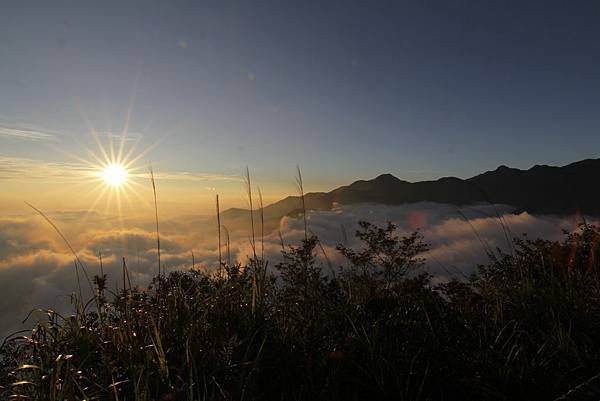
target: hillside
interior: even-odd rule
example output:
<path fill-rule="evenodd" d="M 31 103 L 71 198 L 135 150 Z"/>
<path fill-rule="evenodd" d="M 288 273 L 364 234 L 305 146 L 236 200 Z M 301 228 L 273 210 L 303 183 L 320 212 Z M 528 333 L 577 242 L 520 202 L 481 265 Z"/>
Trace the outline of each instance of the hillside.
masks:
<path fill-rule="evenodd" d="M 600 190 L 597 186 L 596 180 L 600 177 L 600 159 L 587 159 L 561 167 L 538 165 L 526 170 L 501 166 L 494 170 L 483 173 L 467 179 L 452 177 L 444 177 L 434 181 L 408 182 L 389 174 L 383 174 L 371 180 L 361 180 L 328 192 L 307 193 L 305 197 L 307 208 L 311 210 L 329 210 L 335 203 L 347 205 L 363 203 L 375 203 L 393 205 L 426 201 L 459 205 L 465 205 L 481 203 L 507 204 L 513 206 L 519 211 L 526 211 L 532 214 L 567 214 L 578 213 L 592 215 L 600 215 Z M 301 203 L 299 196 L 289 196 L 264 208 L 264 213 L 268 228 L 274 228 L 281 217 L 299 212 Z M 249 210 L 236 208 L 223 211 L 222 218 L 227 222 L 247 220 Z"/>

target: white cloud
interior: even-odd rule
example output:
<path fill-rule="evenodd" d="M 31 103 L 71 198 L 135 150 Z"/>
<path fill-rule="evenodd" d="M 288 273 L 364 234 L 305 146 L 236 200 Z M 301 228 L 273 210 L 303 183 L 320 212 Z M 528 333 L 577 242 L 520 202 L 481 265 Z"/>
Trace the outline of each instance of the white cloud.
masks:
<path fill-rule="evenodd" d="M 514 215 L 508 206 L 482 206 L 458 209 L 454 206 L 428 203 L 397 206 L 371 205 L 342 206 L 332 211 L 312 212 L 308 220 L 309 229 L 320 237 L 329 258 L 337 267 L 345 263 L 335 249 L 336 244 L 344 242 L 349 246 L 360 245 L 354 237 L 360 219 L 379 225 L 391 221 L 397 224 L 399 234 L 405 234 L 419 228 L 432 248 L 426 253 L 428 270 L 436 274 L 440 280 L 451 275 L 457 276 L 470 274 L 478 264 L 486 261 L 486 249 L 498 247 L 507 248 L 506 235 L 517 236 L 527 232 L 531 238 L 560 239 L 562 228 L 573 229 L 576 225 L 574 218 L 562 218 L 554 216 L 535 216 L 525 213 Z M 38 216 L 0 218 L 0 294 L 0 335 L 20 327 L 20 322 L 32 308 L 53 308 L 64 311 L 68 309 L 68 294 L 76 289 L 73 257 L 52 229 Z M 79 213 L 57 212 L 49 214 L 69 239 L 92 275 L 98 272 L 99 261 L 98 253 L 102 251 L 104 268 L 111 278 L 110 285 L 116 286 L 120 277 L 122 258 L 126 259 L 134 283 L 146 286 L 156 271 L 156 240 L 152 221 L 130 219 L 123 230 L 103 215 L 86 214 L 85 224 L 79 224 Z M 213 218 L 188 218 L 164 222 L 161 226 L 161 260 L 168 270 L 189 268 L 192 263 L 192 251 L 197 266 L 215 266 L 218 259 L 217 242 Z M 243 261 L 252 253 L 249 234 L 240 227 L 228 227 L 231 234 L 230 250 L 233 259 Z M 298 244 L 304 236 L 302 221 L 284 216 L 279 225 L 285 244 Z M 273 266 L 280 258 L 281 243 L 278 231 L 265 235 L 264 243 L 265 254 Z M 261 240 L 257 230 L 257 253 L 262 252 Z"/>

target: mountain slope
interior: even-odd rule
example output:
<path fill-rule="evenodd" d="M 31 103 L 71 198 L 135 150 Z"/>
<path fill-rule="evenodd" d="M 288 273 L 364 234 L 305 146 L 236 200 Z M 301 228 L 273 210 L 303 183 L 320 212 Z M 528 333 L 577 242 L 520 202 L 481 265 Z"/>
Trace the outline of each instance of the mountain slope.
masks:
<path fill-rule="evenodd" d="M 537 165 L 527 170 L 522 170 L 503 166 L 465 180 L 453 177 L 446 177 L 433 181 L 425 181 L 412 183 L 401 180 L 390 174 L 383 174 L 371 180 L 357 181 L 349 185 L 340 187 L 330 192 L 309 193 L 305 195 L 307 210 L 329 210 L 334 203 L 344 204 L 375 203 L 395 205 L 425 201 L 461 205 L 484 203 L 506 204 L 533 214 L 565 214 L 578 213 L 594 215 L 600 215 L 600 189 L 597 182 L 600 177 L 600 159 L 587 159 L 561 167 Z M 301 203 L 299 196 L 291 196 L 263 208 L 266 219 L 270 227 L 283 216 L 300 212 Z M 249 211 L 244 209 L 230 209 L 222 213 L 222 218 L 235 220 L 248 218 Z"/>

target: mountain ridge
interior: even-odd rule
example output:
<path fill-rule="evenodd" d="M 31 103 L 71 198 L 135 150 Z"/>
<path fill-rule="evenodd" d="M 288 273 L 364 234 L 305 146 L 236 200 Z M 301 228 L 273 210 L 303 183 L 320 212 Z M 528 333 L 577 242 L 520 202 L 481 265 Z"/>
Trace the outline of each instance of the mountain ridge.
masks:
<path fill-rule="evenodd" d="M 600 215 L 600 188 L 595 181 L 600 177 L 600 159 L 585 159 L 562 166 L 535 165 L 525 170 L 502 165 L 493 170 L 487 171 L 466 179 L 448 176 L 435 180 L 412 182 L 405 181 L 389 173 L 384 173 L 370 180 L 359 180 L 328 192 L 312 192 L 304 195 L 307 210 L 330 210 L 336 204 L 378 203 L 388 205 L 396 205 L 420 202 L 432 202 L 452 204 L 459 206 L 482 203 L 506 204 L 515 207 L 517 211 L 525 211 L 531 214 L 557 214 L 561 215 L 577 213 L 592 215 Z M 278 222 L 281 217 L 301 213 L 301 202 L 299 196 L 289 196 L 263 208 L 265 220 Z M 234 208 L 222 212 L 222 219 L 232 219 L 247 218 L 249 213 L 248 209 Z"/>

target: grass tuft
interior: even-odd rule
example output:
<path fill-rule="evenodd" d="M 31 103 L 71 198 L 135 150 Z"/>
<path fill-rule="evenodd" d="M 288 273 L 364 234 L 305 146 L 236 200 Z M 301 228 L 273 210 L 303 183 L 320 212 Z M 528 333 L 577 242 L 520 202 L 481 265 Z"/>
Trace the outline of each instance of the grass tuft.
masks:
<path fill-rule="evenodd" d="M 360 246 L 337 245 L 337 252 L 346 262 L 335 266 L 316 237 L 305 228 L 305 238 L 297 245 L 282 245 L 282 261 L 270 268 L 261 245 L 260 258 L 256 251 L 253 214 L 251 210 L 253 256 L 244 264 L 231 261 L 228 230 L 224 227 L 227 258 L 219 253 L 219 275 L 196 269 L 165 274 L 160 269 L 149 288 L 141 288 L 131 282 L 125 258 L 122 264 L 122 289 L 112 294 L 107 289 L 100 253 L 100 273 L 93 278 L 94 298 L 86 301 L 81 294 L 72 296 L 73 314 L 66 317 L 48 309 L 46 320 L 36 323 L 30 331 L 13 334 L 0 347 L 0 398 L 40 400 L 367 400 L 553 400 L 574 387 L 580 395 L 600 372 L 600 268 L 598 228 L 585 223 L 561 241 L 514 239 L 509 253 L 495 251 L 470 279 L 437 284 L 422 269 L 428 245 L 418 231 L 401 237 L 393 224 L 380 227 L 362 221 L 355 235 Z M 250 176 L 247 170 L 248 198 L 253 208 Z M 262 225 L 262 196 L 259 192 Z M 304 190 L 298 173 L 300 192 Z"/>

